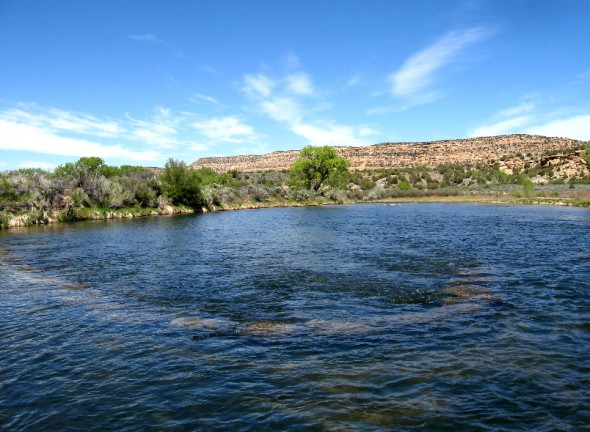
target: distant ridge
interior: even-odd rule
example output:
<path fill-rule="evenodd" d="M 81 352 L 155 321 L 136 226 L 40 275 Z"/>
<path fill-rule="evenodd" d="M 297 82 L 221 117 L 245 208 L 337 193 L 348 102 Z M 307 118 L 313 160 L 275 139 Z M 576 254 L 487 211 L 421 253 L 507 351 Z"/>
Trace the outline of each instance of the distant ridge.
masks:
<path fill-rule="evenodd" d="M 521 134 L 497 136 L 423 142 L 383 143 L 361 147 L 335 147 L 339 154 L 349 160 L 352 170 L 395 168 L 424 166 L 432 168 L 444 164 L 459 164 L 492 163 L 503 157 L 519 154 L 527 154 L 534 158 L 540 158 L 543 153 L 584 145 L 582 141 L 574 139 Z M 299 150 L 277 151 L 261 155 L 250 155 L 200 158 L 190 166 L 195 169 L 206 167 L 211 168 L 218 172 L 226 172 L 232 170 L 243 172 L 276 171 L 287 170 L 299 154 Z"/>

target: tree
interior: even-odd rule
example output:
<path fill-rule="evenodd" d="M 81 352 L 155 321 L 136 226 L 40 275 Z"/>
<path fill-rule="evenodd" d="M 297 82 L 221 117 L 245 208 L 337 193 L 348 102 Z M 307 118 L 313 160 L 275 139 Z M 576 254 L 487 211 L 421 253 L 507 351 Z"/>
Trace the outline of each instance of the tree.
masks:
<path fill-rule="evenodd" d="M 104 160 L 99 157 L 81 157 L 75 164 L 79 169 L 84 170 L 95 173 L 102 167 L 105 166 Z"/>
<path fill-rule="evenodd" d="M 203 199 L 199 177 L 195 171 L 186 166 L 184 162 L 175 160 L 170 157 L 166 163 L 163 171 L 160 176 L 163 191 L 173 204 L 180 205 L 187 205 L 196 209 L 202 205 Z"/>
<path fill-rule="evenodd" d="M 348 175 L 349 162 L 344 158 L 340 157 L 334 148 L 329 146 L 318 147 L 308 146 L 301 150 L 299 157 L 291 166 L 290 171 L 293 182 L 303 184 L 307 189 L 314 190 L 317 194 L 324 183 L 334 185 L 344 182 Z"/>

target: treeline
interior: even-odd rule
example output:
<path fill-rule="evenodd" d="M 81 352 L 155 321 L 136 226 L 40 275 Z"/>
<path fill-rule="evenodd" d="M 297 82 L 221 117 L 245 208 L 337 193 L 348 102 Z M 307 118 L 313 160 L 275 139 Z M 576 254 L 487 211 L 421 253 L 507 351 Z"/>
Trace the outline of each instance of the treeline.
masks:
<path fill-rule="evenodd" d="M 480 194 L 544 195 L 532 181 L 541 178 L 549 185 L 567 185 L 570 189 L 581 183 L 590 183 L 590 143 L 580 155 L 586 162 L 573 177 L 564 177 L 559 164 L 542 167 L 538 161 L 527 161 L 522 168 L 508 175 L 498 164 L 460 165 L 445 165 L 432 169 L 421 167 L 348 172 L 348 162 L 339 157 L 331 147 L 305 148 L 290 171 L 245 173 L 234 171 L 219 174 L 208 168 L 193 170 L 183 162 L 169 158 L 163 170 L 134 166 L 109 166 L 99 157 L 82 157 L 77 162 L 60 165 L 51 172 L 40 169 L 23 169 L 0 172 L 0 227 L 5 228 L 15 216 L 26 215 L 26 224 L 89 219 L 124 212 L 140 215 L 167 212 L 177 209 L 201 209 L 234 208 L 280 204 L 318 204 L 334 202 L 374 201 L 388 198 Z"/>

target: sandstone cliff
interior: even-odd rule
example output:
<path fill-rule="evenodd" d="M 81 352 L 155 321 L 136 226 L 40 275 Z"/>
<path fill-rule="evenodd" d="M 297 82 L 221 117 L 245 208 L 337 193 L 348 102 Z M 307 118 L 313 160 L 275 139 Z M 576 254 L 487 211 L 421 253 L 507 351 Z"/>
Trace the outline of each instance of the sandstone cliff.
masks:
<path fill-rule="evenodd" d="M 349 160 L 352 170 L 395 168 L 424 166 L 432 168 L 444 164 L 462 164 L 491 163 L 497 161 L 504 156 L 512 156 L 518 154 L 525 154 L 537 160 L 546 152 L 581 146 L 583 142 L 577 140 L 533 135 L 518 134 L 442 141 L 402 143 L 384 143 L 363 147 L 335 147 L 339 154 Z M 299 154 L 298 150 L 272 152 L 262 155 L 252 155 L 200 158 L 190 166 L 195 169 L 209 167 L 218 172 L 226 172 L 232 170 L 243 172 L 276 171 L 287 170 Z"/>

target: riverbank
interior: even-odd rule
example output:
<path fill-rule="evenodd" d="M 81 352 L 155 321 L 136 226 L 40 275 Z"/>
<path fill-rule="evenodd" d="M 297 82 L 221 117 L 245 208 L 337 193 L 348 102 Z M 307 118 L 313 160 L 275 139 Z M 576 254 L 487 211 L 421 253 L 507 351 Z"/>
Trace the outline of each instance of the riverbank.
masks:
<path fill-rule="evenodd" d="M 26 227 L 36 225 L 42 225 L 67 222 L 72 222 L 92 220 L 127 219 L 142 217 L 184 214 L 190 214 L 196 212 L 192 209 L 184 206 L 166 206 L 161 208 L 125 208 L 113 210 L 109 209 L 91 208 L 72 208 L 65 210 L 39 211 L 32 211 L 13 216 L 4 220 L 0 221 L 0 229 L 9 229 Z"/>
<path fill-rule="evenodd" d="M 544 205 L 582 207 L 590 208 L 590 198 L 538 197 L 520 197 L 476 194 L 471 195 L 426 196 L 389 198 L 376 200 L 344 200 L 336 201 L 323 197 L 303 202 L 292 201 L 288 200 L 259 202 L 255 201 L 238 202 L 217 206 L 213 205 L 205 207 L 198 211 L 185 206 L 174 206 L 168 205 L 161 208 L 125 208 L 116 210 L 95 208 L 82 208 L 56 211 L 34 211 L 16 215 L 0 223 L 0 230 L 28 227 L 28 226 L 80 221 L 97 220 L 128 219 L 145 217 L 214 212 L 289 207 L 308 207 L 329 205 L 371 203 L 395 204 L 414 203 L 476 203 L 499 204 Z"/>

